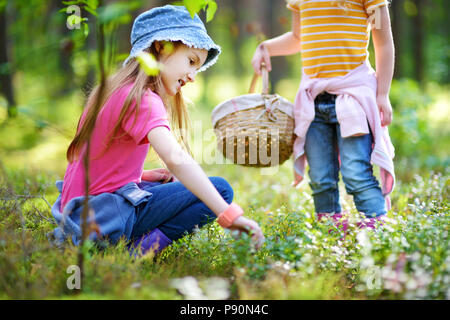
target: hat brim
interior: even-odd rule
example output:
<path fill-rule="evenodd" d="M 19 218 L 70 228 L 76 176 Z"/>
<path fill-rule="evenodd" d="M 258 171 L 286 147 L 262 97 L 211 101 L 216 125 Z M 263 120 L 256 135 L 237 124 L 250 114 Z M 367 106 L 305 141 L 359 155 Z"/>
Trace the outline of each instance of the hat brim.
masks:
<path fill-rule="evenodd" d="M 208 51 L 208 54 L 204 64 L 199 68 L 198 73 L 205 70 L 217 62 L 218 57 L 221 52 L 221 47 L 215 44 L 205 31 L 199 28 L 195 30 L 195 34 L 192 30 L 192 28 L 178 28 L 176 31 L 172 30 L 163 30 L 152 35 L 141 39 L 135 43 L 129 55 L 123 64 L 124 66 L 132 59 L 138 56 L 143 51 L 151 46 L 154 41 L 180 41 L 189 47 L 200 49 L 204 49 Z"/>

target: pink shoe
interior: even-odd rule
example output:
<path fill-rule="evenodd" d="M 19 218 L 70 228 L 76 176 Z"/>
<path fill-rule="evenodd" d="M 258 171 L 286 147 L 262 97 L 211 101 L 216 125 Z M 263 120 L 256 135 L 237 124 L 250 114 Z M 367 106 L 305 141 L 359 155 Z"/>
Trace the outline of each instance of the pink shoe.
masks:
<path fill-rule="evenodd" d="M 347 213 L 345 211 L 342 213 L 333 213 L 335 214 L 327 213 L 317 213 L 318 221 L 320 221 L 328 217 L 329 218 L 333 219 L 334 224 L 337 228 L 342 229 L 345 234 L 348 228 L 348 219 L 345 217 Z M 332 228 L 328 231 L 331 232 Z"/>
<path fill-rule="evenodd" d="M 385 215 L 381 215 L 381 216 L 370 218 L 366 218 L 357 224 L 360 229 L 367 228 L 371 229 L 375 229 L 378 225 L 383 225 L 384 223 Z"/>
<path fill-rule="evenodd" d="M 344 230 L 344 238 L 346 234 L 348 227 L 348 219 L 346 218 L 347 212 L 344 211 L 343 213 L 337 213 L 333 214 L 329 213 L 317 213 L 318 221 L 320 221 L 328 217 L 329 218 L 333 219 L 334 225 L 339 229 Z M 357 223 L 358 228 L 363 229 L 365 228 L 374 229 L 379 225 L 383 225 L 384 221 L 385 215 L 382 215 L 377 217 L 371 218 L 366 218 L 361 221 Z M 330 228 L 329 233 L 333 230 Z"/>

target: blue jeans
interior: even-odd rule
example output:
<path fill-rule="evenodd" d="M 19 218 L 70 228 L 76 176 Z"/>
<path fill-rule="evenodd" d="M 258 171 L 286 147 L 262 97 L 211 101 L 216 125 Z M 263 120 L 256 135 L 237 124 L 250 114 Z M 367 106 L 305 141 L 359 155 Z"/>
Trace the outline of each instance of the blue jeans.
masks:
<path fill-rule="evenodd" d="M 316 213 L 341 213 L 341 208 L 339 202 L 339 192 L 338 185 L 340 168 L 347 193 L 352 195 L 357 209 L 368 217 L 380 216 L 386 213 L 385 201 L 378 182 L 374 176 L 370 161 L 372 150 L 373 137 L 371 133 L 362 136 L 341 138 L 340 126 L 337 120 L 334 99 L 315 99 L 315 118 L 308 130 L 305 145 L 305 151 L 309 166 L 310 185 L 312 190 Z M 341 164 L 339 165 L 339 154 Z"/>
<path fill-rule="evenodd" d="M 214 221 L 216 215 L 198 198 L 191 192 L 180 182 L 172 182 L 164 184 L 143 181 L 137 186 L 153 194 L 149 201 L 137 206 L 135 211 L 136 217 L 131 236 L 131 239 L 136 239 L 148 233 L 152 230 L 156 228 L 160 229 L 168 238 L 174 241 L 193 231 L 196 227 L 200 228 L 210 222 Z M 210 180 L 227 203 L 231 203 L 233 199 L 233 190 L 226 180 L 220 177 L 209 177 Z"/>

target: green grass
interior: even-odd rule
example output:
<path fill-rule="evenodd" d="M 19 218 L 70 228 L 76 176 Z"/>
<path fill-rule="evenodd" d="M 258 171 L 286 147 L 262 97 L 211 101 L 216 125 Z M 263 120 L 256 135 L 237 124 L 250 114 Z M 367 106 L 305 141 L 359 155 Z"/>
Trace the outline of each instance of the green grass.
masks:
<path fill-rule="evenodd" d="M 49 206 L 58 196 L 54 181 L 63 177 L 66 164 L 65 151 L 70 141 L 51 126 L 40 127 L 26 115 L 21 114 L 16 120 L 5 122 L 0 126 L 0 151 L 2 167 L 0 171 L 0 299 L 180 299 L 197 297 L 239 299 L 450 299 L 450 249 L 448 236 L 450 221 L 448 198 L 450 178 L 448 169 L 441 166 L 449 161 L 444 150 L 448 144 L 448 133 L 438 125 L 431 131 L 427 131 L 427 137 L 438 137 L 443 132 L 440 139 L 430 140 L 429 149 L 439 149 L 439 166 L 433 167 L 421 158 L 410 159 L 416 154 L 405 143 L 400 150 L 406 150 L 396 161 L 399 174 L 392 198 L 393 206 L 386 224 L 375 231 L 361 231 L 353 223 L 344 239 L 340 230 L 332 227 L 331 222 L 316 222 L 311 192 L 306 181 L 297 189 L 290 187 L 292 179 L 292 162 L 288 161 L 268 175 L 257 169 L 228 164 L 206 164 L 199 150 L 214 150 L 215 140 L 202 144 L 194 143 L 194 153 L 208 176 L 224 176 L 234 189 L 236 202 L 245 208 L 246 215 L 260 223 L 267 240 L 260 250 L 255 250 L 248 236 L 232 234 L 214 223 L 176 242 L 157 257 L 149 255 L 134 260 L 130 258 L 124 242 L 101 250 L 88 243 L 85 253 L 85 271 L 81 293 L 69 290 L 66 283 L 71 274 L 67 273 L 68 266 L 77 264 L 78 248 L 69 243 L 58 249 L 50 246 L 46 236 L 54 227 Z M 57 122 L 59 126 L 74 129 L 80 109 L 75 109 L 81 98 L 77 95 L 55 102 L 62 114 Z M 209 116 L 211 109 L 201 106 L 193 111 L 192 118 L 201 122 L 201 133 L 211 129 Z M 352 213 L 354 220 L 358 219 L 352 199 L 340 184 L 343 207 Z M 146 163 L 146 168 L 159 166 L 153 156 Z M 402 163 L 419 163 L 412 167 L 403 167 Z"/>
<path fill-rule="evenodd" d="M 230 180 L 241 203 L 247 208 L 246 214 L 259 222 L 266 237 L 265 245 L 259 250 L 255 250 L 248 236 L 237 237 L 214 223 L 176 242 L 157 257 L 150 255 L 134 260 L 130 258 L 124 242 L 100 250 L 91 245 L 86 252 L 85 276 L 80 294 L 75 297 L 87 299 L 181 299 L 193 293 L 184 291 L 184 295 L 176 290 L 173 280 L 193 276 L 208 297 L 207 283 L 223 279 L 226 285 L 222 288 L 222 296 L 234 299 L 355 299 L 392 298 L 449 299 L 450 269 L 450 249 L 448 239 L 450 216 L 448 205 L 448 188 L 450 181 L 448 175 L 436 174 L 415 177 L 414 183 L 398 185 L 393 197 L 394 208 L 388 214 L 389 222 L 375 231 L 361 231 L 352 225 L 345 239 L 337 228 L 329 234 L 330 223 L 317 222 L 312 214 L 313 206 L 310 200 L 301 195 L 308 190 L 286 190 L 290 195 L 298 194 L 297 200 L 290 201 L 285 193 L 273 193 L 270 197 L 257 192 L 253 185 L 259 185 L 264 190 L 263 178 L 255 174 L 239 181 Z M 2 180 L 0 222 L 0 291 L 5 299 L 38 299 L 72 298 L 74 293 L 65 286 L 69 275 L 65 270 L 71 265 L 76 265 L 78 249 L 69 243 L 60 249 L 50 247 L 45 235 L 55 226 L 51 223 L 49 209 L 43 198 L 51 203 L 57 197 L 52 187 L 41 188 L 48 183 L 44 175 L 20 176 L 9 173 L 11 186 Z"/>

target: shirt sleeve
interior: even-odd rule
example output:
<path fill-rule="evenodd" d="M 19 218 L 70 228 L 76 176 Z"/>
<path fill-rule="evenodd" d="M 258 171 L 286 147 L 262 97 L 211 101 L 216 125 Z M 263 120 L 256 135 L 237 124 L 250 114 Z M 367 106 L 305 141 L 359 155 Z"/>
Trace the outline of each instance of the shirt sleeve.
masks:
<path fill-rule="evenodd" d="M 166 126 L 170 131 L 170 126 L 168 121 L 166 109 L 160 97 L 149 90 L 142 98 L 138 114 L 133 110 L 128 114 L 125 117 L 122 123 L 123 130 L 129 134 L 137 144 L 142 144 L 149 143 L 147 135 L 153 128 L 160 126 Z"/>
<path fill-rule="evenodd" d="M 365 11 L 366 9 L 366 13 L 370 13 L 371 10 L 372 12 L 375 8 L 384 6 L 389 4 L 388 3 L 387 0 L 363 0 Z"/>
<path fill-rule="evenodd" d="M 297 12 L 301 11 L 300 10 L 299 8 L 300 2 L 299 0 L 286 0 L 287 4 L 286 6 L 289 10 Z"/>

